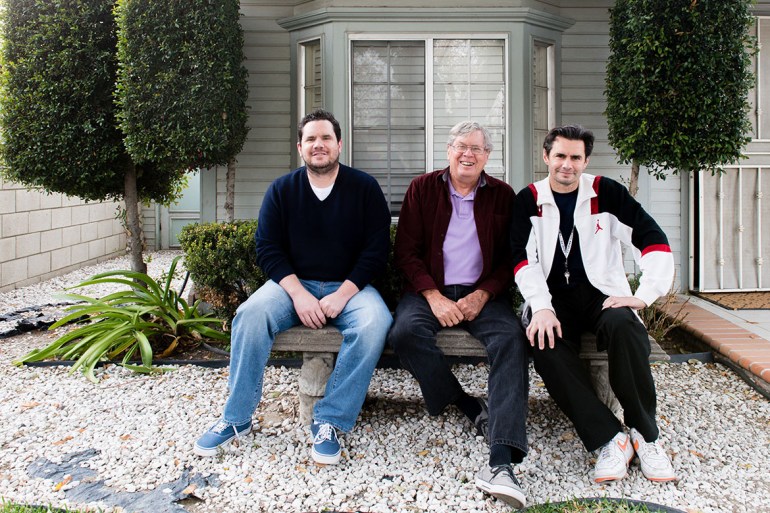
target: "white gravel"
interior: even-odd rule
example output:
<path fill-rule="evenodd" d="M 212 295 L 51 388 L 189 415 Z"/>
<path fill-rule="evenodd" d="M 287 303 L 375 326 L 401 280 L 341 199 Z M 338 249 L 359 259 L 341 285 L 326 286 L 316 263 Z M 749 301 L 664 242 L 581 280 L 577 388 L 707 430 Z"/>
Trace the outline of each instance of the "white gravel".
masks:
<path fill-rule="evenodd" d="M 213 478 L 214 485 L 189 490 L 203 501 L 183 504 L 188 512 L 298 511 L 435 512 L 509 512 L 503 503 L 482 494 L 474 485 L 474 473 L 487 461 L 488 449 L 483 439 L 471 436 L 471 426 L 455 410 L 433 418 L 425 412 L 417 385 L 405 371 L 377 369 L 370 387 L 369 396 L 353 433 L 343 435 L 343 460 L 339 466 L 316 466 L 310 458 L 307 429 L 297 424 L 297 369 L 267 368 L 263 400 L 254 416 L 260 424 L 256 431 L 216 457 L 203 459 L 192 454 L 192 442 L 220 415 L 226 394 L 227 370 L 185 366 L 163 375 L 139 376 L 114 366 L 99 371 L 96 385 L 62 367 L 15 367 L 9 363 L 29 350 L 40 335 L 25 334 L 0 341 L 0 497 L 17 502 L 120 511 L 107 500 L 85 504 L 70 499 L 72 491 L 87 483 L 30 476 L 30 465 L 42 457 L 57 463 L 72 453 L 89 449 L 100 451 L 85 463 L 113 493 L 150 491 L 179 478 L 185 470 Z M 676 484 L 657 484 L 646 481 L 635 463 L 628 477 L 619 483 L 598 485 L 589 480 L 593 457 L 585 452 L 572 427 L 547 394 L 538 376 L 530 369 L 529 456 L 516 470 L 531 504 L 581 497 L 621 497 L 648 501 L 692 512 L 770 512 L 770 403 L 726 368 L 712 363 L 654 364 L 662 438 L 682 479 Z M 0 314 L 25 306 L 56 301 L 50 294 L 104 269 L 128 266 L 126 259 L 117 259 L 38 285 L 0 294 Z M 469 393 L 484 395 L 487 367 L 464 365 L 455 370 Z M 153 253 L 149 274 L 158 276 L 175 253 Z"/>

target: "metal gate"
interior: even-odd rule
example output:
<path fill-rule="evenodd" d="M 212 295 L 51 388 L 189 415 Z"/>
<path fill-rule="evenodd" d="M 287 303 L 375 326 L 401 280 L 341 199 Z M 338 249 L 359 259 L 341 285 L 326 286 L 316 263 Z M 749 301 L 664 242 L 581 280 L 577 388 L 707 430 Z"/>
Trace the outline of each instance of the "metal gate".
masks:
<path fill-rule="evenodd" d="M 770 193 L 770 166 L 760 165 L 743 165 L 726 168 L 724 174 L 712 175 L 707 172 L 694 173 L 691 196 L 692 230 L 691 289 L 703 292 L 770 291 L 770 270 L 765 268 L 770 265 L 770 194 L 764 199 L 765 190 Z"/>

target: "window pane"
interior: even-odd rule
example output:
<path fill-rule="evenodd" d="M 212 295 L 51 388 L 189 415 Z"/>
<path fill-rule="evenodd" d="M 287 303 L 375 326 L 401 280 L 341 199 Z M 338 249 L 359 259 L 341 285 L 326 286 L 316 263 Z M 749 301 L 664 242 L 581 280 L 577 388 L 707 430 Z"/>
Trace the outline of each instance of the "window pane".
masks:
<path fill-rule="evenodd" d="M 542 158 L 542 143 L 550 128 L 552 100 L 551 96 L 553 92 L 550 87 L 551 64 L 549 60 L 549 53 L 551 46 L 544 43 L 536 42 L 533 49 L 532 62 L 532 89 L 533 93 L 532 102 L 532 113 L 533 123 L 532 146 L 533 179 L 538 180 L 547 176 L 547 167 Z"/>
<path fill-rule="evenodd" d="M 398 215 L 406 189 L 413 178 L 425 172 L 426 151 L 425 146 L 425 46 L 423 41 L 355 41 L 353 45 L 352 95 L 353 99 L 353 144 L 352 165 L 373 175 L 381 185 L 388 201 L 393 215 Z"/>
<path fill-rule="evenodd" d="M 490 174 L 503 179 L 505 175 L 504 162 L 505 119 L 504 40 L 435 40 L 433 50 L 433 83 L 434 159 L 435 167 L 443 167 L 447 164 L 446 142 L 450 128 L 460 121 L 471 120 L 481 123 L 493 134 L 495 148 L 485 170 Z"/>
<path fill-rule="evenodd" d="M 304 115 L 322 107 L 322 77 L 321 54 L 320 40 L 315 40 L 301 44 L 304 57 L 303 68 L 304 66 L 303 81 L 303 104 Z"/>

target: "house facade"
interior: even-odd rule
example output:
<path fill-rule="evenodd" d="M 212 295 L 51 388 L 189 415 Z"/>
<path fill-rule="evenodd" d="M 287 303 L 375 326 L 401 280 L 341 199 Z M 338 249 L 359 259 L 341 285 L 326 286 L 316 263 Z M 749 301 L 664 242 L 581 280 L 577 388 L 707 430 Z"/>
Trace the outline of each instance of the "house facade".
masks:
<path fill-rule="evenodd" d="M 477 0 L 471 4 L 457 0 L 434 0 L 428 3 L 402 0 L 240 0 L 249 80 L 249 136 L 237 160 L 235 218 L 256 218 L 266 187 L 275 179 L 300 164 L 296 150 L 296 125 L 301 116 L 319 106 L 331 110 L 343 125 L 343 162 L 370 172 L 381 182 L 395 223 L 405 189 L 415 175 L 446 166 L 446 138 L 449 127 L 463 119 L 475 119 L 491 129 L 495 147 L 486 170 L 510 183 L 516 190 L 545 175 L 540 149 L 545 132 L 556 124 L 579 123 L 593 130 L 597 139 L 588 172 L 625 180 L 630 168 L 618 164 L 614 150 L 608 145 L 604 95 L 606 62 L 609 56 L 609 0 Z M 660 182 L 641 171 L 638 199 L 653 214 L 668 235 L 677 263 L 677 289 L 770 290 L 770 253 L 770 235 L 761 236 L 770 222 L 770 202 L 761 191 L 770 187 L 770 50 L 756 57 L 757 86 L 752 93 L 753 142 L 746 148 L 746 159 L 721 177 L 677 175 Z M 200 171 L 184 208 L 144 207 L 144 228 L 148 249 L 174 247 L 174 233 L 184 222 L 225 220 L 225 171 L 224 167 Z M 770 0 L 759 0 L 754 7 L 760 41 L 770 41 Z"/>

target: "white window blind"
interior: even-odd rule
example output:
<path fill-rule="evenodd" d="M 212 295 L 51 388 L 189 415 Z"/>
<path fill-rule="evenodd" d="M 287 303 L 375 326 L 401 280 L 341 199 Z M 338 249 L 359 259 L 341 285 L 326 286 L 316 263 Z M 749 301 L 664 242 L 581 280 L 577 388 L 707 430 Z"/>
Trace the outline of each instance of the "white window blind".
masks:
<path fill-rule="evenodd" d="M 490 130 L 495 148 L 486 168 L 488 173 L 503 178 L 505 173 L 505 121 L 504 40 L 465 40 L 428 39 L 415 41 L 352 41 L 352 77 L 353 165 L 375 176 L 381 185 L 394 215 L 398 215 L 406 189 L 413 178 L 430 170 L 426 169 L 429 146 L 434 167 L 447 166 L 446 146 L 449 129 L 457 122 L 468 119 L 480 122 Z M 433 74 L 425 79 L 431 54 Z M 433 93 L 433 105 L 427 105 L 427 90 Z M 427 119 L 432 121 L 432 134 L 426 134 Z"/>
<path fill-rule="evenodd" d="M 492 135 L 494 149 L 484 170 L 491 175 L 503 179 L 505 174 L 504 162 L 505 120 L 504 40 L 485 40 L 463 39 L 459 40 L 435 40 L 433 46 L 433 140 L 434 162 L 437 168 L 447 165 L 447 144 L 449 130 L 458 122 L 465 120 L 477 121 L 486 127 Z"/>
<path fill-rule="evenodd" d="M 758 17 L 755 27 L 755 35 L 760 48 L 757 54 L 752 57 L 754 74 L 756 82 L 754 89 L 750 93 L 749 99 L 751 106 L 752 138 L 765 140 L 770 139 L 770 110 L 766 107 L 770 98 L 770 17 Z"/>
<path fill-rule="evenodd" d="M 353 165 L 373 175 L 381 185 L 393 215 L 398 215 L 406 189 L 413 178 L 425 171 L 425 45 L 423 41 L 360 41 L 353 44 L 352 92 L 353 96 Z"/>

